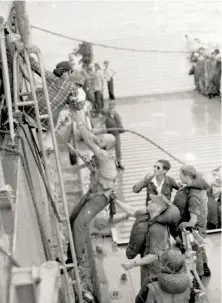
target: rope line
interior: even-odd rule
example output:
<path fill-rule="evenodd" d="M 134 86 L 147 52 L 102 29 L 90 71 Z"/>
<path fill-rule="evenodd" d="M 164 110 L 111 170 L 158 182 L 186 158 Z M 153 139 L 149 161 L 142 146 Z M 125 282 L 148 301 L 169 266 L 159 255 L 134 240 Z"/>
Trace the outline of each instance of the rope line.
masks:
<path fill-rule="evenodd" d="M 103 44 L 101 43 L 97 43 L 90 41 L 82 40 L 84 39 L 75 38 L 62 34 L 58 33 L 45 29 L 32 25 L 31 26 L 32 28 L 49 34 L 62 38 L 73 41 L 80 42 L 85 42 L 91 44 L 91 45 L 105 48 L 118 50 L 121 51 L 127 51 L 145 53 L 170 53 L 174 54 L 178 53 L 185 54 L 190 54 L 190 52 L 186 51 L 177 51 L 167 50 L 149 49 L 140 49 L 121 47 Z"/>
<path fill-rule="evenodd" d="M 170 153 L 168 152 L 159 145 L 147 137 L 133 130 L 120 128 L 109 128 L 105 130 L 105 131 L 122 131 L 131 133 L 136 135 L 147 141 L 162 151 L 170 157 L 182 165 L 186 165 L 184 162 L 174 156 Z M 57 138 L 63 143 L 67 145 L 75 154 L 83 159 L 83 161 L 85 161 L 79 151 L 76 150 L 72 145 L 67 142 L 57 133 L 56 134 Z M 101 133 L 105 133 L 104 132 L 104 130 L 101 130 Z"/>
<path fill-rule="evenodd" d="M 11 261 L 14 266 L 19 267 L 20 267 L 19 263 L 13 258 L 15 257 L 11 256 L 11 254 L 6 251 L 1 245 L 0 247 L 0 253 L 5 256 Z"/>

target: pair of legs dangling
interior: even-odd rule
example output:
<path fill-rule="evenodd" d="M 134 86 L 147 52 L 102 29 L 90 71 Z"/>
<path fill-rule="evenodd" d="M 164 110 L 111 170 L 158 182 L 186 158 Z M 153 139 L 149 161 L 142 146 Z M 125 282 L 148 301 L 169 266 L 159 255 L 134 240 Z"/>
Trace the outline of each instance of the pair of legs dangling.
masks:
<path fill-rule="evenodd" d="M 102 211 L 109 203 L 109 199 L 105 195 L 101 193 L 97 194 L 92 194 L 90 189 L 81 199 L 77 206 L 73 210 L 70 217 L 70 223 L 73 233 L 73 237 L 76 254 L 77 260 L 78 265 L 80 265 L 83 258 L 85 243 L 86 238 L 85 237 L 85 231 L 89 224 L 95 217 L 98 213 Z M 72 263 L 72 258 L 70 249 L 70 245 L 68 245 L 68 258 L 67 263 Z"/>

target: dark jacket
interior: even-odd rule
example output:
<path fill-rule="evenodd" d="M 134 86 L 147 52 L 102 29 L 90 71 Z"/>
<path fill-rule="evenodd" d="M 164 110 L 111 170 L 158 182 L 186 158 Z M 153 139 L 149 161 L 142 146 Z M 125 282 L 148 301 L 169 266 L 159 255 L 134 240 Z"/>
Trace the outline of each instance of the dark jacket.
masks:
<path fill-rule="evenodd" d="M 150 194 L 158 195 L 157 189 L 155 185 L 152 181 L 152 179 L 155 177 L 153 176 L 154 175 L 146 177 L 134 185 L 133 190 L 133 192 L 138 193 L 144 188 L 146 187 L 147 191 L 146 202 L 146 206 L 147 204 L 147 203 L 150 199 Z M 162 191 L 161 191 L 168 199 L 169 201 L 171 198 L 172 191 L 173 189 L 178 190 L 179 188 L 179 187 L 176 182 L 172 177 L 166 176 L 165 175 L 164 185 L 163 183 Z"/>
<path fill-rule="evenodd" d="M 176 194 L 174 199 L 173 204 L 177 206 L 180 212 L 181 217 L 179 223 L 184 222 L 188 222 L 190 219 L 190 212 L 196 213 L 197 217 L 197 223 L 196 227 L 204 230 L 206 229 L 207 219 L 207 212 L 208 214 L 207 205 L 207 198 L 206 191 L 209 187 L 209 186 L 205 181 L 204 179 L 199 178 L 193 180 L 192 184 L 191 184 L 180 189 Z"/>
<path fill-rule="evenodd" d="M 119 128 L 123 129 L 122 121 L 120 115 L 115 111 L 113 118 L 108 111 L 107 113 L 106 111 L 105 115 L 106 119 L 105 120 L 105 124 L 107 129 L 112 128 Z M 114 135 L 114 136 L 124 132 L 124 130 L 114 130 L 112 131 L 108 131 L 108 133 Z"/>
<path fill-rule="evenodd" d="M 139 253 L 143 258 L 146 247 L 146 237 L 150 226 L 156 223 L 162 224 L 165 225 L 175 225 L 179 222 L 180 216 L 178 208 L 173 205 L 172 205 L 167 208 L 167 210 L 157 217 L 152 221 L 151 222 L 150 217 L 148 213 L 141 215 L 138 216 L 132 228 L 130 236 L 129 243 L 126 249 L 126 255 L 128 259 L 132 259 L 135 258 Z"/>
<path fill-rule="evenodd" d="M 208 217 L 207 228 L 210 229 L 214 229 L 221 228 L 221 192 L 217 201 L 216 200 L 212 193 L 212 188 L 209 188 L 207 192 L 208 200 Z"/>

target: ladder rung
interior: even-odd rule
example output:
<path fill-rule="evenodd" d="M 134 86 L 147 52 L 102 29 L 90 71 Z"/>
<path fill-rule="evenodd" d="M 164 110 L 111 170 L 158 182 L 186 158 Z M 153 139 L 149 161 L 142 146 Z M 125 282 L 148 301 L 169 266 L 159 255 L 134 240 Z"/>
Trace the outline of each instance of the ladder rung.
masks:
<path fill-rule="evenodd" d="M 19 106 L 25 106 L 34 105 L 35 103 L 35 101 L 31 100 L 33 101 L 29 101 L 19 102 L 16 104 Z"/>
<path fill-rule="evenodd" d="M 27 96 L 32 92 L 22 92 L 24 93 L 20 93 L 19 96 L 23 97 L 21 96 Z"/>
<path fill-rule="evenodd" d="M 48 118 L 48 114 L 44 114 L 46 115 L 40 115 L 40 119 L 42 120 L 43 119 L 47 119 Z"/>

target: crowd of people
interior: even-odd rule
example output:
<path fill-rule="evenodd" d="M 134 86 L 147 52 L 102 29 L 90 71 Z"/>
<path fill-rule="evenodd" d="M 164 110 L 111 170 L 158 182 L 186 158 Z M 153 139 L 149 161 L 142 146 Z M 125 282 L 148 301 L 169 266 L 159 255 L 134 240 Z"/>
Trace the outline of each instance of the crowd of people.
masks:
<path fill-rule="evenodd" d="M 208 263 L 206 251 L 203 245 L 208 225 L 212 224 L 211 229 L 221 226 L 220 209 L 220 202 L 221 188 L 219 179 L 210 186 L 193 166 L 185 166 L 180 168 L 180 181 L 176 182 L 173 178 L 167 175 L 171 167 L 169 160 L 159 159 L 155 165 L 153 173 L 146 176 L 133 186 L 133 192 L 138 193 L 145 187 L 147 191 L 147 197 L 143 209 L 135 209 L 117 199 L 114 193 L 115 181 L 118 174 L 118 170 L 111 152 L 115 144 L 115 137 L 109 134 L 97 136 L 87 128 L 78 112 L 74 112 L 71 114 L 79 127 L 85 142 L 94 154 L 93 161 L 98 170 L 97 174 L 92 173 L 90 188 L 83 200 L 73 210 L 70 221 L 72 227 L 77 259 L 80 267 L 84 267 L 84 234 L 86 226 L 110 203 L 114 201 L 123 212 L 113 215 L 111 219 L 107 216 L 106 226 L 118 223 L 131 217 L 136 219 L 131 232 L 129 243 L 126 249 L 126 255 L 129 260 L 122 264 L 125 271 L 137 266 L 141 267 L 141 289 L 135 300 L 136 303 L 151 302 L 161 302 L 170 299 L 166 302 L 195 302 L 200 282 L 185 269 L 185 260 L 184 256 L 187 248 L 183 240 L 183 234 L 184 230 L 190 230 L 193 236 L 192 247 L 197 256 L 196 271 L 200 278 L 209 277 L 211 273 Z M 174 238 L 179 251 L 171 250 L 170 237 Z M 173 189 L 177 191 L 172 202 L 171 198 Z M 163 301 L 155 301 L 160 295 Z M 102 222 L 103 229 L 105 225 L 103 215 Z M 72 262 L 70 254 L 67 263 Z M 138 255 L 142 257 L 138 260 L 134 259 Z M 214 209 L 216 212 L 212 211 L 212 204 Z"/>
<path fill-rule="evenodd" d="M 211 45 L 204 46 L 199 39 L 194 39 L 193 41 L 189 40 L 189 46 L 188 48 L 191 53 L 189 59 L 192 66 L 188 74 L 194 76 L 194 81 L 196 89 L 199 92 L 203 95 L 207 96 L 210 98 L 220 96 L 221 74 L 221 56 L 220 49 L 215 47 L 213 49 Z M 188 37 L 185 38 L 189 39 Z"/>

